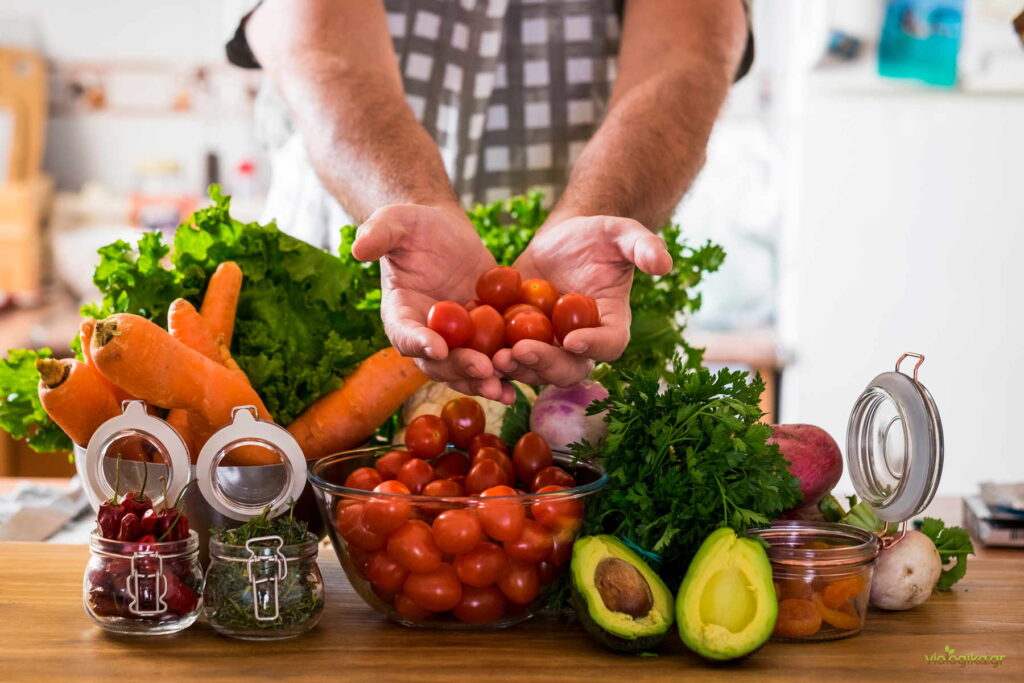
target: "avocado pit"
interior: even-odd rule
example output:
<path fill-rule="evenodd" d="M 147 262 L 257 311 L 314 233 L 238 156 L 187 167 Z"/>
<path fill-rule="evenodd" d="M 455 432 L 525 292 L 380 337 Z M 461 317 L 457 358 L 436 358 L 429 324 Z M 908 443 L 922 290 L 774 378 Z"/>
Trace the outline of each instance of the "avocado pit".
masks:
<path fill-rule="evenodd" d="M 606 608 L 612 611 L 626 614 L 634 618 L 643 618 L 652 610 L 654 598 L 650 586 L 644 577 L 634 566 L 619 558 L 607 557 L 599 562 L 595 570 L 594 582 Z"/>

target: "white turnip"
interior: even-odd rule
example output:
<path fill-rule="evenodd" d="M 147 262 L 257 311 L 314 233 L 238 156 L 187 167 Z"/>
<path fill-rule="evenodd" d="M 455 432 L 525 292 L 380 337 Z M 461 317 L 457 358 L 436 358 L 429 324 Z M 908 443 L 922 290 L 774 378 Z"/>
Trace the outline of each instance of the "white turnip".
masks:
<path fill-rule="evenodd" d="M 593 444 L 606 435 L 607 427 L 603 421 L 604 414 L 586 415 L 587 408 L 593 401 L 608 398 L 608 392 L 600 383 L 587 380 L 577 385 L 562 388 L 551 385 L 541 391 L 534 403 L 530 419 L 530 429 L 542 436 L 552 449 L 563 450 L 570 444 L 584 439 Z"/>
<path fill-rule="evenodd" d="M 900 541 L 880 553 L 874 571 L 869 600 L 876 607 L 887 610 L 906 610 L 921 604 L 926 601 L 936 587 L 942 571 L 942 563 L 936 547 L 929 537 L 918 531 L 908 531 Z"/>

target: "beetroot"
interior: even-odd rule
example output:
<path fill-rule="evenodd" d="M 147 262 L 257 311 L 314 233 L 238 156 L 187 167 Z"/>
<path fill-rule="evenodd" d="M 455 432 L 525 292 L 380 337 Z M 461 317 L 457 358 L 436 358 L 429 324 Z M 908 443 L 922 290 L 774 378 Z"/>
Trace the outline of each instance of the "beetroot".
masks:
<path fill-rule="evenodd" d="M 816 426 L 805 424 L 791 424 L 789 425 L 772 425 L 772 437 L 767 441 L 778 445 L 782 454 L 789 463 L 791 472 L 799 481 L 799 485 L 804 497 L 798 509 L 812 507 L 839 482 L 843 469 L 843 461 L 841 452 L 834 439 L 824 430 Z"/>

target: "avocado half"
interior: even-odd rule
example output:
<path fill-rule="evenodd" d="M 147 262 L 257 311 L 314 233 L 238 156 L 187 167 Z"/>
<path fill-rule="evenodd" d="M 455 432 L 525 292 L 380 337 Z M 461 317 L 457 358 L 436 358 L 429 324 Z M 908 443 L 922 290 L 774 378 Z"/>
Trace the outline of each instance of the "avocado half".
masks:
<path fill-rule="evenodd" d="M 750 538 L 739 538 L 731 528 L 721 528 L 709 535 L 702 544 L 688 568 L 676 601 L 676 612 L 680 636 L 686 645 L 696 653 L 713 660 L 728 660 L 744 656 L 760 647 L 771 636 L 777 617 L 777 604 L 770 563 L 762 545 Z"/>
<path fill-rule="evenodd" d="M 623 652 L 639 652 L 653 648 L 661 642 L 673 624 L 672 594 L 660 578 L 638 554 L 610 535 L 580 537 L 574 544 L 571 565 L 571 583 L 573 604 L 585 628 L 598 642 L 611 649 Z"/>

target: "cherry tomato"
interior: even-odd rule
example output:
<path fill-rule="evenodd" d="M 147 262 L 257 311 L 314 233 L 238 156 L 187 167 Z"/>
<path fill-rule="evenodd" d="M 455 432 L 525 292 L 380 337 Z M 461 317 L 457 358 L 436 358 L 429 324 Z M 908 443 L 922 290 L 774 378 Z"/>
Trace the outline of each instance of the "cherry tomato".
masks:
<path fill-rule="evenodd" d="M 534 520 L 526 519 L 520 534 L 514 541 L 506 541 L 503 545 L 507 555 L 513 560 L 535 564 L 545 559 L 550 553 L 553 547 L 552 536 L 549 530 Z"/>
<path fill-rule="evenodd" d="M 551 450 L 544 438 L 540 434 L 531 431 L 523 435 L 516 444 L 513 453 L 512 460 L 515 467 L 516 474 L 521 482 L 528 483 L 532 482 L 539 471 L 554 464 Z"/>
<path fill-rule="evenodd" d="M 519 302 L 521 294 L 521 276 L 518 271 L 513 268 L 505 266 L 497 266 L 482 274 L 476 284 L 476 296 L 484 303 L 493 307 L 499 311 Z"/>
<path fill-rule="evenodd" d="M 458 605 L 452 609 L 454 616 L 465 623 L 476 624 L 486 624 L 497 620 L 504 614 L 506 603 L 505 597 L 497 588 L 492 586 L 481 588 L 466 586 L 462 592 L 462 597 Z"/>
<path fill-rule="evenodd" d="M 532 506 L 533 517 L 541 524 L 549 529 L 558 530 L 568 528 L 575 530 L 582 519 L 584 511 L 582 500 L 561 496 L 549 496 L 538 500 Z M 537 489 L 536 493 L 542 494 L 555 493 L 567 490 L 563 485 L 549 485 Z"/>
<path fill-rule="evenodd" d="M 460 486 L 463 492 L 463 493 L 459 495 L 466 495 L 466 475 L 450 475 L 447 479 L 454 482 Z"/>
<path fill-rule="evenodd" d="M 540 488 L 552 485 L 564 486 L 570 488 L 575 487 L 575 481 L 570 474 L 560 467 L 552 465 L 539 471 L 534 478 L 532 485 L 533 492 L 538 492 Z"/>
<path fill-rule="evenodd" d="M 486 489 L 482 492 L 477 514 L 484 531 L 491 537 L 500 541 L 510 541 L 516 539 L 522 531 L 525 523 L 525 507 L 518 499 L 505 497 L 517 495 L 515 490 L 508 486 L 500 485 Z"/>
<path fill-rule="evenodd" d="M 536 598 L 539 592 L 540 585 L 539 576 L 535 565 L 521 562 L 511 561 L 497 583 L 498 587 L 509 601 L 521 605 L 528 604 Z"/>
<path fill-rule="evenodd" d="M 420 573 L 431 571 L 437 568 L 442 562 L 442 554 L 435 542 L 429 525 L 420 520 L 408 520 L 387 539 L 388 554 L 398 562 L 404 568 L 411 572 Z"/>
<path fill-rule="evenodd" d="M 473 299 L 468 301 L 464 304 L 464 308 L 465 308 L 467 312 L 471 312 L 476 308 L 480 307 L 483 303 L 478 299 Z"/>
<path fill-rule="evenodd" d="M 551 344 L 552 338 L 552 322 L 540 312 L 525 311 L 517 314 L 507 323 L 505 333 L 506 344 L 511 347 L 521 340 L 529 339 Z"/>
<path fill-rule="evenodd" d="M 539 581 L 542 586 L 548 585 L 554 582 L 559 576 L 561 572 L 556 566 L 546 561 L 543 561 L 537 564 L 537 569 Z"/>
<path fill-rule="evenodd" d="M 469 312 L 473 331 L 472 335 L 466 344 L 466 347 L 492 357 L 499 349 L 503 348 L 505 339 L 505 323 L 501 314 L 493 307 L 486 305 L 482 305 Z"/>
<path fill-rule="evenodd" d="M 403 592 L 417 605 L 424 609 L 436 612 L 448 611 L 458 605 L 462 597 L 462 585 L 459 581 L 455 571 L 451 564 L 443 563 L 429 572 L 410 574 L 405 581 Z"/>
<path fill-rule="evenodd" d="M 336 519 L 336 527 L 339 534 L 348 543 L 367 551 L 374 551 L 383 548 L 388 541 L 387 536 L 373 532 L 366 527 L 364 517 L 364 505 L 359 503 L 339 508 Z"/>
<path fill-rule="evenodd" d="M 448 430 L 446 424 L 438 415 L 421 415 L 411 420 L 407 427 L 405 435 L 406 443 L 413 456 L 417 458 L 430 459 L 439 455 L 444 451 L 448 441 Z"/>
<path fill-rule="evenodd" d="M 443 552 L 456 554 L 468 552 L 478 545 L 483 539 L 483 530 L 475 512 L 469 509 L 452 509 L 441 513 L 433 522 L 432 530 L 436 544 Z"/>
<path fill-rule="evenodd" d="M 361 549 L 354 545 L 348 545 L 348 555 L 353 566 L 359 575 L 366 579 L 366 569 L 371 553 Z"/>
<path fill-rule="evenodd" d="M 433 612 L 425 609 L 416 604 L 408 595 L 401 593 L 395 597 L 394 604 L 395 610 L 404 618 L 414 621 L 420 621 L 425 620 L 433 616 Z"/>
<path fill-rule="evenodd" d="M 538 278 L 531 278 L 522 282 L 521 289 L 521 300 L 526 303 L 534 306 L 541 310 L 544 314 L 550 317 L 555 304 L 559 297 L 558 291 L 552 283 L 546 280 Z"/>
<path fill-rule="evenodd" d="M 403 464 L 398 473 L 397 480 L 403 484 L 408 488 L 409 492 L 415 495 L 419 495 L 425 485 L 434 479 L 434 471 L 432 466 L 424 460 L 417 458 L 413 458 Z"/>
<path fill-rule="evenodd" d="M 409 572 L 382 549 L 370 554 L 366 567 L 366 576 L 371 582 L 375 588 L 385 594 L 389 593 L 393 595 L 401 591 Z"/>
<path fill-rule="evenodd" d="M 560 343 L 571 331 L 582 328 L 596 327 L 600 325 L 600 314 L 597 304 L 591 297 L 576 293 L 570 293 L 561 296 L 555 304 L 551 316 L 553 331 L 556 340 Z"/>
<path fill-rule="evenodd" d="M 409 451 L 401 450 L 396 450 L 388 453 L 380 457 L 376 462 L 375 467 L 380 474 L 383 480 L 392 480 L 396 478 L 399 470 L 406 461 L 413 457 Z"/>
<path fill-rule="evenodd" d="M 345 481 L 344 485 L 349 488 L 371 491 L 383 480 L 381 475 L 376 469 L 369 467 L 360 467 L 349 474 Z"/>
<path fill-rule="evenodd" d="M 462 485 L 458 482 L 448 479 L 435 479 L 424 486 L 421 492 L 422 495 L 445 497 L 460 497 L 465 495 L 465 491 Z"/>
<path fill-rule="evenodd" d="M 514 483 L 515 479 L 515 471 L 511 460 L 507 454 L 501 450 L 493 447 L 482 447 L 477 450 L 472 457 L 471 463 L 474 465 L 484 460 L 493 460 L 499 464 L 505 475 L 505 484 L 510 485 Z"/>
<path fill-rule="evenodd" d="M 494 543 L 482 542 L 470 551 L 456 556 L 453 563 L 459 579 L 468 586 L 483 587 L 492 585 L 502 576 L 509 561 L 507 556 L 502 548 Z"/>
<path fill-rule="evenodd" d="M 452 301 L 439 301 L 430 308 L 427 318 L 427 326 L 432 330 L 438 333 L 445 341 L 449 349 L 454 349 L 464 346 L 469 340 L 473 331 L 469 313 L 464 306 Z"/>
<path fill-rule="evenodd" d="M 561 529 L 552 531 L 552 549 L 546 561 L 554 566 L 559 567 L 570 562 L 572 557 L 572 550 L 578 528 L 568 527 Z"/>
<path fill-rule="evenodd" d="M 529 312 L 544 313 L 538 308 L 530 304 L 523 303 L 519 304 L 516 304 L 508 308 L 503 314 L 503 319 L 506 325 L 519 313 L 524 312 Z"/>
<path fill-rule="evenodd" d="M 468 458 L 460 452 L 454 451 L 450 451 L 440 456 L 432 463 L 436 477 L 446 479 L 454 475 L 465 475 L 468 471 L 471 464 Z"/>
<path fill-rule="evenodd" d="M 447 426 L 449 440 L 458 448 L 463 449 L 467 448 L 473 438 L 484 431 L 485 423 L 485 415 L 482 406 L 475 399 L 468 397 L 452 399 L 442 408 L 441 417 Z"/>
<path fill-rule="evenodd" d="M 470 458 L 474 456 L 477 450 L 485 446 L 497 448 L 508 455 L 510 452 L 508 446 L 496 435 L 485 432 L 474 437 L 471 441 L 468 450 Z"/>
<path fill-rule="evenodd" d="M 387 535 L 397 530 L 410 517 L 412 506 L 411 502 L 395 495 L 385 495 L 371 498 L 364 505 L 363 522 L 369 530 L 378 534 Z M 402 481 L 390 480 L 380 484 L 374 488 L 374 492 L 386 494 L 401 494 L 408 495 L 411 491 Z"/>
<path fill-rule="evenodd" d="M 494 460 L 483 460 L 472 466 L 466 478 L 465 486 L 466 492 L 472 495 L 503 484 L 507 481 L 507 474 L 502 468 L 501 464 Z"/>

